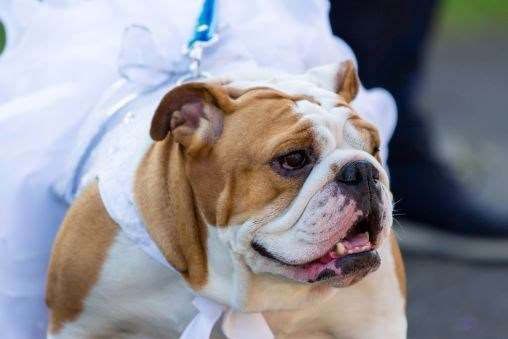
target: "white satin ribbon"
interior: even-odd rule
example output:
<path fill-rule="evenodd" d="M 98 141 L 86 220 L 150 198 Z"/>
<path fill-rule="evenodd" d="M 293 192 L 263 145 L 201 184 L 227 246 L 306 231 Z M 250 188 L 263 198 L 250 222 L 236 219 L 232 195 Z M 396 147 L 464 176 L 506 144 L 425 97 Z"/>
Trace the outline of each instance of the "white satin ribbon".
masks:
<path fill-rule="evenodd" d="M 193 299 L 194 306 L 198 309 L 198 313 L 187 326 L 180 337 L 180 339 L 190 339 L 209 338 L 215 324 L 225 310 L 225 307 L 208 299 L 199 296 Z"/>
<path fill-rule="evenodd" d="M 273 339 L 274 337 L 266 321 L 261 313 L 244 313 L 230 310 L 225 313 L 222 326 L 222 329 L 227 338 L 234 339 Z"/>
<path fill-rule="evenodd" d="M 223 319 L 222 326 L 222 330 L 225 336 L 230 339 L 273 339 L 274 337 L 264 318 L 261 313 L 245 313 L 232 310 L 207 298 L 197 296 L 193 301 L 194 306 L 198 309 L 198 313 L 187 326 L 180 337 L 180 339 L 201 339 L 210 338 L 212 332 L 215 325 L 223 313 L 225 313 Z"/>

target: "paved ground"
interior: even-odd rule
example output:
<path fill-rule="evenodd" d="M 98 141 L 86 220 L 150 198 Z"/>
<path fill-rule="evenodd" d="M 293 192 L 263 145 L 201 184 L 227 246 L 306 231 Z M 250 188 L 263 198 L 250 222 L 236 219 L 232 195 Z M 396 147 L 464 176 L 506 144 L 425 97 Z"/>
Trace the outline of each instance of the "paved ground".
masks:
<path fill-rule="evenodd" d="M 508 157 L 506 153 L 508 140 L 508 33 L 494 30 L 470 35 L 440 37 L 432 42 L 429 52 L 425 82 L 421 94 L 421 102 L 433 119 L 436 133 L 436 145 L 440 154 L 453 163 L 460 178 L 487 204 L 493 204 L 500 208 L 508 208 L 506 197 L 508 193 Z M 405 254 L 409 284 L 409 339 L 452 339 L 456 338 L 495 339 L 508 338 L 508 266 L 490 266 Z"/>

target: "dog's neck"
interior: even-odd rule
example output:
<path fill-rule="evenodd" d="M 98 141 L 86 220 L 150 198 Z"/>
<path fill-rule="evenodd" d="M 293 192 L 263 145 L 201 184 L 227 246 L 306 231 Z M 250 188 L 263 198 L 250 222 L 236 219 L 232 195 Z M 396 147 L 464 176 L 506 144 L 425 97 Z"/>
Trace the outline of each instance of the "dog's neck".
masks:
<path fill-rule="evenodd" d="M 309 303 L 318 302 L 334 294 L 334 289 L 326 285 L 320 285 L 304 284 L 267 273 L 254 273 L 246 264 L 241 254 L 236 253 L 230 242 L 235 236 L 234 229 L 226 230 L 208 225 L 208 240 L 207 244 L 208 260 L 208 283 L 201 293 L 236 309 L 248 312 L 254 312 L 297 309 Z"/>

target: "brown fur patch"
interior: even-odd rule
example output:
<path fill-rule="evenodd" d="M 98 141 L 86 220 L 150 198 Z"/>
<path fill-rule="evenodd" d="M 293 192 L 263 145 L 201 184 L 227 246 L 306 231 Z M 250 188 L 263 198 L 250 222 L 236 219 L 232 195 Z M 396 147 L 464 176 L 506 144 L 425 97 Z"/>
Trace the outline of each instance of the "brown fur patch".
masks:
<path fill-rule="evenodd" d="M 108 250 L 113 242 L 118 230 L 117 226 L 107 213 L 100 197 L 97 184 L 92 184 L 77 198 L 65 217 L 54 244 L 47 280 L 46 302 L 51 311 L 49 331 L 54 334 L 61 329 L 65 323 L 76 319 L 83 309 L 84 300 L 98 279 L 103 264 Z"/>
<path fill-rule="evenodd" d="M 154 144 L 145 156 L 138 169 L 134 188 L 136 200 L 148 231 L 168 262 L 188 281 L 193 288 L 199 289 L 206 283 L 207 273 L 206 250 L 206 230 L 197 212 L 193 194 L 185 175 L 184 158 L 180 145 L 172 142 L 172 138 L 168 137 L 163 142 Z"/>
<path fill-rule="evenodd" d="M 193 184 L 195 194 L 201 206 L 211 206 L 204 214 L 212 218 L 215 214 L 215 219 L 207 219 L 210 223 L 221 226 L 241 223 L 254 215 L 269 204 L 285 207 L 294 197 L 303 183 L 303 178 L 284 178 L 274 172 L 270 165 L 273 158 L 289 151 L 312 147 L 313 139 L 310 123 L 302 120 L 294 111 L 294 99 L 274 90 L 261 89 L 248 92 L 235 101 L 236 108 L 235 113 L 225 116 L 223 133 L 208 157 L 191 159 L 189 163 L 189 176 Z M 223 178 L 217 181 L 223 185 L 210 187 L 206 174 Z M 204 202 L 205 198 L 210 199 L 208 203 Z M 210 196 L 210 192 L 214 192 L 214 197 Z"/>
<path fill-rule="evenodd" d="M 402 257 L 396 236 L 392 230 L 390 237 L 391 251 L 395 262 L 396 274 L 398 281 L 401 294 L 405 301 L 407 298 L 407 284 L 406 280 L 405 269 Z"/>

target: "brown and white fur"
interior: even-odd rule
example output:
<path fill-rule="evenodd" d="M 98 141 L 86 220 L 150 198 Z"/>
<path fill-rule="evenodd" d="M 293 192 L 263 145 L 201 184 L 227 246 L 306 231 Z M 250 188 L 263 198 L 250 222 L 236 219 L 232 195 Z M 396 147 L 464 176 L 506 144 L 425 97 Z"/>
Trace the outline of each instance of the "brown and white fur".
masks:
<path fill-rule="evenodd" d="M 379 138 L 376 128 L 358 115 L 348 104 L 355 98 L 359 85 L 353 63 L 345 62 L 337 66 L 320 68 L 301 76 L 256 80 L 191 83 L 174 88 L 163 98 L 153 118 L 150 134 L 155 141 L 138 167 L 134 187 L 137 205 L 151 237 L 177 273 L 161 265 L 132 243 L 109 216 L 101 200 L 97 186 L 94 182 L 78 197 L 68 212 L 55 242 L 48 276 L 47 303 L 51 312 L 48 338 L 176 338 L 197 311 L 191 303 L 195 293 L 245 312 L 262 312 L 276 338 L 406 338 L 404 269 L 395 237 L 391 231 L 392 202 L 387 175 L 379 160 Z M 369 248 L 335 258 L 327 265 L 333 268 L 325 273 L 319 259 L 333 253 L 336 244 L 354 238 L 355 226 L 369 233 Z M 346 166 L 356 161 L 363 165 L 345 173 Z"/>

